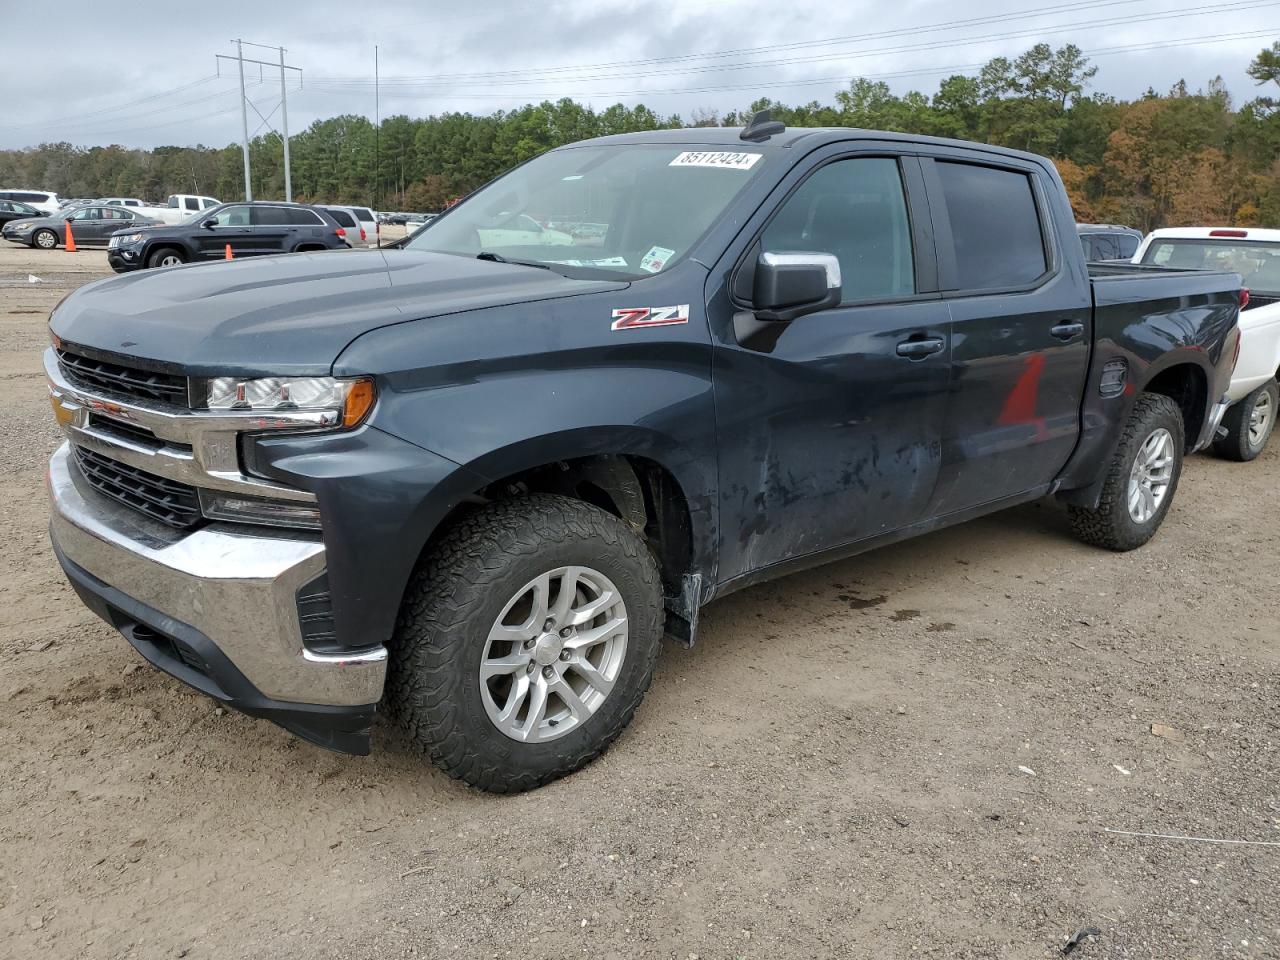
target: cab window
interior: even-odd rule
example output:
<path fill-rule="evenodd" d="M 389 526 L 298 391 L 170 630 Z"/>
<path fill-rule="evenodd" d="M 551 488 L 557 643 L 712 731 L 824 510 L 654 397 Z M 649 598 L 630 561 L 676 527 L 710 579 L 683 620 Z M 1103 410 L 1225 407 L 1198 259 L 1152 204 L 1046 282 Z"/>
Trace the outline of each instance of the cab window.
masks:
<path fill-rule="evenodd" d="M 912 295 L 915 289 L 910 223 L 898 160 L 892 158 L 870 157 L 840 160 L 819 168 L 787 199 L 762 234 L 763 252 L 821 252 L 835 255 L 840 262 L 844 302 L 880 300 Z"/>

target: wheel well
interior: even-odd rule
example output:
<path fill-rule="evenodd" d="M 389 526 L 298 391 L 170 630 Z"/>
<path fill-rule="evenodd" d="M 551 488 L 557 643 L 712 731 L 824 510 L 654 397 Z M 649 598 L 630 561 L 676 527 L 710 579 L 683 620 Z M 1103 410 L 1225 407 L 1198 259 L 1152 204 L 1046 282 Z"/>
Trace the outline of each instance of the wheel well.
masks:
<path fill-rule="evenodd" d="M 598 455 L 549 463 L 523 470 L 483 487 L 441 522 L 424 548 L 428 550 L 461 513 L 490 502 L 521 497 L 533 493 L 551 493 L 578 499 L 615 515 L 632 527 L 650 548 L 660 572 L 668 610 L 684 621 L 684 626 L 673 626 L 669 618 L 668 631 L 691 643 L 698 608 L 697 582 L 691 591 L 688 582 L 693 572 L 692 524 L 687 499 L 677 480 L 664 466 L 642 457 Z"/>
<path fill-rule="evenodd" d="M 148 251 L 144 259 L 148 261 L 158 252 L 170 250 L 177 252 L 184 260 L 187 258 L 187 253 L 180 245 L 167 242 L 164 242 L 153 245 Z"/>
<path fill-rule="evenodd" d="M 1186 447 L 1190 449 L 1199 437 L 1206 411 L 1207 389 L 1207 379 L 1204 373 L 1197 365 L 1187 363 L 1172 366 L 1158 373 L 1144 388 L 1145 392 L 1160 394 L 1171 398 L 1181 409 L 1184 425 Z"/>
<path fill-rule="evenodd" d="M 296 247 L 294 252 L 313 252 L 327 249 L 323 244 L 307 243 L 303 243 Z"/>

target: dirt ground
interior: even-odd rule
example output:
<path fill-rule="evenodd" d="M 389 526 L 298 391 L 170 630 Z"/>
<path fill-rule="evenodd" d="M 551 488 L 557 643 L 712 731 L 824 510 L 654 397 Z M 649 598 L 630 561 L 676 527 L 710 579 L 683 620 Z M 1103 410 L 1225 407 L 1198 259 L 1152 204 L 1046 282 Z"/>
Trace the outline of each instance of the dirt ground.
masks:
<path fill-rule="evenodd" d="M 379 730 L 372 758 L 335 756 L 265 723 L 228 712 L 146 666 L 119 636 L 83 609 L 57 569 L 46 540 L 45 459 L 58 441 L 39 364 L 48 311 L 68 290 L 107 271 L 101 252 L 45 253 L 6 246 L 0 250 L 0 558 L 0 956 L 8 958 L 135 958 L 660 957 L 1037 958 L 1057 955 L 1075 930 L 1098 929 L 1072 956 L 1155 958 L 1280 957 L 1280 640 L 1271 577 L 1280 543 L 1280 444 L 1247 466 L 1198 455 L 1188 463 L 1172 514 L 1153 544 L 1115 556 L 1073 542 L 1055 504 L 1034 505 L 741 593 L 708 607 L 697 648 L 669 647 L 637 719 L 606 756 L 579 774 L 530 794 L 501 799 L 471 791 L 419 762 L 388 728 Z M 1254 847 L 1108 835 L 1107 829 L 1271 842 Z"/>

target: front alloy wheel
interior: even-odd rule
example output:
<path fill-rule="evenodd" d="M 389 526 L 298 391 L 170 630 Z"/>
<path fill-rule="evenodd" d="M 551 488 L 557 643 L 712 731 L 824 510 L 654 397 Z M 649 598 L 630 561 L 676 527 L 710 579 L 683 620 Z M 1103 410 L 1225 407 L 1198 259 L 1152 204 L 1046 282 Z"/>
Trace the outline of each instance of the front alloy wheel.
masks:
<path fill-rule="evenodd" d="M 654 557 L 634 528 L 616 516 L 583 501 L 559 496 L 536 494 L 489 503 L 464 516 L 426 552 L 405 593 L 392 645 L 386 703 L 412 741 L 449 775 L 494 793 L 528 790 L 578 769 L 603 752 L 631 719 L 652 679 L 664 621 L 663 590 Z"/>
<path fill-rule="evenodd" d="M 619 675 L 626 653 L 628 630 L 626 606 L 616 586 L 603 574 L 588 567 L 566 566 L 532 579 L 509 601 L 490 631 L 479 673 L 482 696 L 489 718 L 502 734 L 525 743 L 556 739 L 570 732 L 596 712 L 610 694 Z"/>

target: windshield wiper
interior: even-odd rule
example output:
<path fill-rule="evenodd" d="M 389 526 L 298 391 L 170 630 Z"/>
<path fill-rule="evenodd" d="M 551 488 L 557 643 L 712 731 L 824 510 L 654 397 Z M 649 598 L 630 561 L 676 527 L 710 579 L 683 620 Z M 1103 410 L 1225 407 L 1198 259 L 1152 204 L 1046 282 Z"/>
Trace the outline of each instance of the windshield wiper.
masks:
<path fill-rule="evenodd" d="M 477 255 L 476 259 L 499 263 L 521 265 L 550 270 L 550 265 L 541 262 L 507 258 L 495 252 L 484 251 Z"/>

